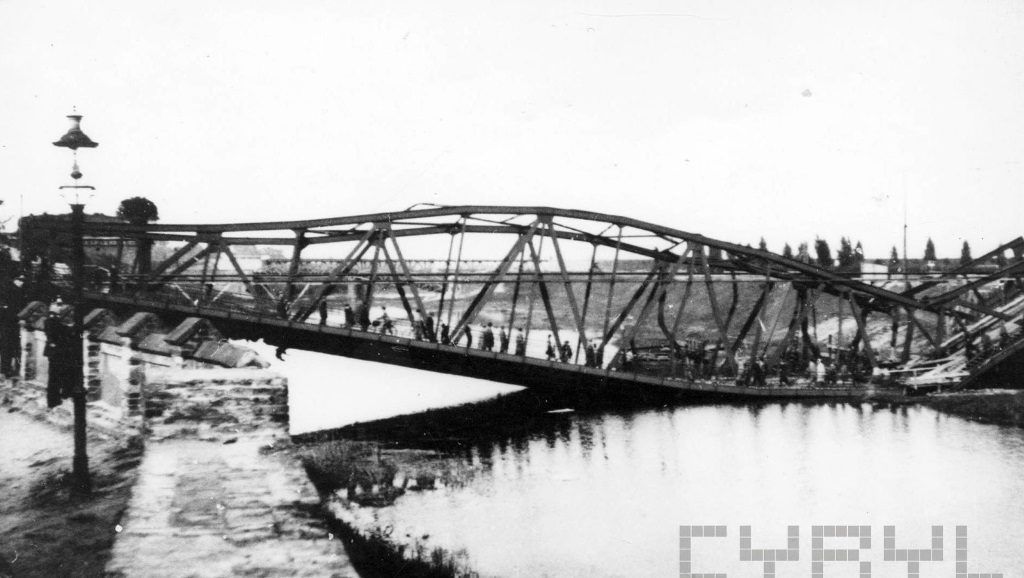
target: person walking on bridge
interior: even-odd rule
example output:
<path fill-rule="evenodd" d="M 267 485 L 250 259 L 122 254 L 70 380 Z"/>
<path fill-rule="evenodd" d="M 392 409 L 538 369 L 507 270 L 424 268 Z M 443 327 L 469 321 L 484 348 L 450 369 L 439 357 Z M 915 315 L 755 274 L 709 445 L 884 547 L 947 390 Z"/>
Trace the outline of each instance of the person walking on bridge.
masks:
<path fill-rule="evenodd" d="M 394 335 L 395 332 L 393 323 L 391 319 L 387 313 L 385 306 L 381 306 L 382 314 L 379 320 L 381 327 L 380 331 L 381 335 Z"/>
<path fill-rule="evenodd" d="M 560 360 L 564 363 L 568 363 L 572 359 L 573 351 L 570 344 L 568 340 L 564 340 L 562 344 L 560 350 Z"/>
<path fill-rule="evenodd" d="M 526 356 L 526 340 L 522 328 L 517 328 L 516 332 L 515 343 L 515 355 L 520 356 Z"/>
<path fill-rule="evenodd" d="M 344 310 L 345 327 L 350 328 L 354 326 L 355 320 L 355 314 L 349 303 L 345 303 Z"/>
<path fill-rule="evenodd" d="M 427 341 L 436 342 L 435 323 L 433 313 L 429 312 L 424 322 L 424 327 L 426 335 Z"/>
<path fill-rule="evenodd" d="M 472 335 L 471 327 L 467 324 L 464 328 L 464 334 L 466 338 L 466 345 L 465 345 L 467 349 L 472 347 L 473 340 Z"/>
<path fill-rule="evenodd" d="M 328 306 L 326 300 L 322 299 L 318 305 L 319 319 L 319 326 L 325 326 L 327 322 L 328 312 Z"/>
<path fill-rule="evenodd" d="M 495 338 L 492 327 L 492 323 L 488 323 L 483 329 L 481 341 L 481 349 L 485 351 L 493 351 Z"/>
<path fill-rule="evenodd" d="M 509 336 L 506 331 L 504 326 L 501 326 L 499 332 L 499 346 L 500 344 L 499 353 L 507 353 L 509 348 Z"/>

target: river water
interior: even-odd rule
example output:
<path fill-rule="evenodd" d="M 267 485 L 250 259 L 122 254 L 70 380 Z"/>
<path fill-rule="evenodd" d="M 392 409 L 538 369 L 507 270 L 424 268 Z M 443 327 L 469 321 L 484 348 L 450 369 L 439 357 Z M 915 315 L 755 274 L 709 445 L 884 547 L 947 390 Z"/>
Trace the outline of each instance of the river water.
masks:
<path fill-rule="evenodd" d="M 474 569 L 486 576 L 678 576 L 680 572 L 680 525 L 724 526 L 725 538 L 692 538 L 690 555 L 692 572 L 762 576 L 763 563 L 740 561 L 740 526 L 750 526 L 753 548 L 786 549 L 791 526 L 797 527 L 799 560 L 774 562 L 776 577 L 811 575 L 814 525 L 824 526 L 823 548 L 858 549 L 859 560 L 871 562 L 871 576 L 907 576 L 908 562 L 885 561 L 884 527 L 893 526 L 896 548 L 931 549 L 934 526 L 943 528 L 943 561 L 920 562 L 921 577 L 956 575 L 956 526 L 966 526 L 967 572 L 1024 576 L 1024 430 L 975 423 L 922 408 L 884 408 L 863 404 L 682 406 L 597 414 L 551 413 L 536 421 L 535 430 L 517 438 L 483 441 L 439 464 L 439 489 L 406 493 L 391 506 L 376 511 L 379 523 L 449 551 L 463 551 Z M 293 430 L 320 429 L 481 398 L 517 388 L 301 352 L 292 352 L 279 367 L 291 382 Z M 862 577 L 857 562 L 826 561 L 824 575 Z M 828 526 L 870 527 L 871 543 L 848 537 L 831 537 Z"/>

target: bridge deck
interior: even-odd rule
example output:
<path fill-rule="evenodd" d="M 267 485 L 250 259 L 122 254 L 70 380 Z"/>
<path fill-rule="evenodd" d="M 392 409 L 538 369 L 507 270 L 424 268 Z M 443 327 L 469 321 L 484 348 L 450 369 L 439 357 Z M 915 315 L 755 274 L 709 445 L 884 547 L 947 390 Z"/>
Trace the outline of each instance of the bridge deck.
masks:
<path fill-rule="evenodd" d="M 144 310 L 181 317 L 190 316 L 207 318 L 218 323 L 218 327 L 245 325 L 265 337 L 273 339 L 275 345 L 301 347 L 311 343 L 310 337 L 323 342 L 324 350 L 335 354 L 427 369 L 435 372 L 465 374 L 464 367 L 455 367 L 449 360 L 461 357 L 483 370 L 467 373 L 472 376 L 511 384 L 530 386 L 532 382 L 525 377 L 530 370 L 539 370 L 550 383 L 576 383 L 623 386 L 631 384 L 640 387 L 734 399 L 796 398 L 801 399 L 860 399 L 872 392 L 867 387 L 850 385 L 830 386 L 767 386 L 757 387 L 738 385 L 732 380 L 688 380 L 646 375 L 642 373 L 599 368 L 476 349 L 372 332 L 365 332 L 358 329 L 280 319 L 276 317 L 197 305 L 189 306 L 135 296 L 130 298 L 88 291 L 86 298 L 91 305 L 119 309 Z M 354 340 L 360 342 L 359 347 L 327 346 L 329 341 L 350 343 Z M 365 348 L 368 344 L 375 353 L 367 356 Z M 424 365 L 423 359 L 436 359 L 435 363 Z M 518 365 L 524 371 L 514 371 Z M 493 371 L 485 370 L 491 364 Z"/>

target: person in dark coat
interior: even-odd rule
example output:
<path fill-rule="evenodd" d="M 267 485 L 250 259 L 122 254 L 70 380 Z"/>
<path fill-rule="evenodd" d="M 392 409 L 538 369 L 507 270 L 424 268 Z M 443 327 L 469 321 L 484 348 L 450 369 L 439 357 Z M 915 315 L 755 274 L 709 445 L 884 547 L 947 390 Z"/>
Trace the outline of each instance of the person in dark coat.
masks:
<path fill-rule="evenodd" d="M 509 348 L 509 336 L 504 327 L 505 326 L 501 326 L 499 332 L 499 353 L 507 353 Z"/>
<path fill-rule="evenodd" d="M 364 302 L 360 303 L 358 315 L 359 319 L 359 323 L 362 331 L 367 332 L 371 324 L 369 306 Z"/>
<path fill-rule="evenodd" d="M 321 300 L 318 305 L 319 319 L 319 326 L 325 326 L 327 322 L 328 314 L 328 306 L 326 300 Z"/>
<path fill-rule="evenodd" d="M 424 323 L 425 336 L 427 340 L 432 342 L 436 341 L 435 324 L 433 313 L 428 313 L 427 317 L 425 318 Z"/>
<path fill-rule="evenodd" d="M 526 340 L 522 328 L 517 328 L 516 332 L 515 343 L 515 355 L 520 356 L 526 356 Z"/>
<path fill-rule="evenodd" d="M 344 309 L 345 327 L 350 328 L 354 326 L 355 322 L 355 313 L 351 307 L 350 304 L 346 303 Z"/>
<path fill-rule="evenodd" d="M 74 336 L 73 329 L 65 323 L 61 316 L 62 308 L 59 300 L 50 307 L 50 312 L 44 324 L 44 330 L 47 341 L 44 350 L 44 354 L 49 360 L 47 395 L 48 406 L 52 408 L 61 404 L 63 399 L 71 397 L 77 387 L 74 381 L 78 375 L 74 370 L 77 357 L 74 350 Z"/>
<path fill-rule="evenodd" d="M 570 362 L 573 354 L 572 349 L 570 345 L 568 340 L 564 340 L 560 348 L 560 358 L 563 363 Z"/>
<path fill-rule="evenodd" d="M 439 326 L 441 327 L 440 340 L 441 344 L 446 345 L 452 345 L 450 337 L 449 326 L 447 323 L 443 323 Z"/>
<path fill-rule="evenodd" d="M 464 326 L 464 333 L 467 341 L 465 346 L 471 349 L 473 340 L 472 335 L 471 329 L 469 325 Z"/>
<path fill-rule="evenodd" d="M 481 349 L 487 351 L 493 351 L 494 345 L 494 334 L 492 328 L 492 324 L 488 323 L 485 327 L 482 333 L 481 344 Z"/>
<path fill-rule="evenodd" d="M 0 373 L 5 377 L 11 377 L 18 374 L 20 364 L 21 344 L 20 327 L 18 315 L 27 303 L 23 288 L 23 277 L 17 276 L 0 294 Z"/>

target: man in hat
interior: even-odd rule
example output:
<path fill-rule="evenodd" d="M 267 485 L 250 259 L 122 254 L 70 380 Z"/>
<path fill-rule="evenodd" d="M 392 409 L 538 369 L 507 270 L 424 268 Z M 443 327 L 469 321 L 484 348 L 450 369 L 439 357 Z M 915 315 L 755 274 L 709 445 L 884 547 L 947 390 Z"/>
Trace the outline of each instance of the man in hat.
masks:
<path fill-rule="evenodd" d="M 76 387 L 82 387 L 81 383 L 74 383 L 79 373 L 75 371 L 75 364 L 78 358 L 75 354 L 74 332 L 64 318 L 65 308 L 61 299 L 58 297 L 50 307 L 48 316 L 44 324 L 44 332 L 46 336 L 46 344 L 44 350 L 44 354 L 49 361 L 47 392 L 48 407 L 52 408 L 61 404 L 63 399 L 71 397 L 75 391 Z"/>

